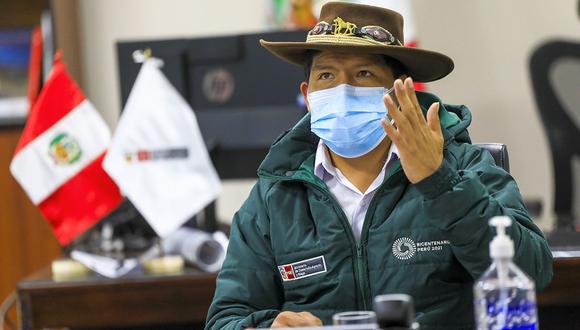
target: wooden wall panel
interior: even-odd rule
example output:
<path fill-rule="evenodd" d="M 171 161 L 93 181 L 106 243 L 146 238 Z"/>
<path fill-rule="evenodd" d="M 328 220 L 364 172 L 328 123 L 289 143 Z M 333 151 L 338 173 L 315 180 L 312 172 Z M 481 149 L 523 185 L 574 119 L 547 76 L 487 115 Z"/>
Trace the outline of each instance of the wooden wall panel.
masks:
<path fill-rule="evenodd" d="M 0 128 L 0 300 L 4 300 L 15 287 L 17 281 L 46 266 L 60 254 L 60 247 L 49 225 L 42 217 L 37 207 L 33 205 L 9 172 L 9 166 L 17 142 L 21 132 L 21 128 Z"/>
<path fill-rule="evenodd" d="M 49 226 L 44 220 L 37 209 L 30 201 L 9 173 L 9 164 L 21 131 L 21 127 L 13 127 L 0 126 L 0 301 L 3 301 L 14 288 L 19 280 L 33 272 L 50 264 L 50 262 L 60 254 L 60 248 Z M 31 27 L 39 24 L 42 11 L 49 8 L 49 0 L 0 0 L 0 28 Z M 78 71 L 78 64 L 72 68 Z M 55 34 L 63 29 L 56 29 Z M 75 12 L 73 7 L 69 12 Z"/>
<path fill-rule="evenodd" d="M 77 0 L 50 0 L 50 5 L 53 16 L 53 23 L 56 47 L 63 50 L 63 60 L 66 64 L 69 72 L 75 81 L 82 87 L 83 80 L 81 75 L 80 40 L 78 18 Z"/>
<path fill-rule="evenodd" d="M 0 26 L 5 27 L 26 27 L 39 24 L 40 14 L 44 9 L 49 8 L 45 0 L 0 0 Z"/>

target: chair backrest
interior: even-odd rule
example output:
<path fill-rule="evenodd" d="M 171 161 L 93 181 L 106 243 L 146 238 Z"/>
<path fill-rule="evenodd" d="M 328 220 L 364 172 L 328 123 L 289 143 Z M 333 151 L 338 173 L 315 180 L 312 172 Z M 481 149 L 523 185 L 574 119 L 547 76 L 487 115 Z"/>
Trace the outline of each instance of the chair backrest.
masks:
<path fill-rule="evenodd" d="M 580 104 L 580 94 L 577 89 L 580 84 L 580 43 L 565 41 L 549 41 L 536 49 L 533 53 L 530 60 L 530 71 L 533 89 L 540 116 L 549 140 L 552 159 L 554 178 L 554 212 L 557 217 L 556 228 L 564 228 L 569 227 L 574 218 L 580 215 L 580 175 L 576 174 L 577 160 L 580 155 Z"/>
<path fill-rule="evenodd" d="M 474 144 L 480 147 L 490 152 L 490 153 L 494 159 L 497 166 L 502 167 L 505 171 L 509 173 L 510 169 L 509 164 L 509 157 L 506 144 L 498 143 L 483 143 L 479 144 Z"/>

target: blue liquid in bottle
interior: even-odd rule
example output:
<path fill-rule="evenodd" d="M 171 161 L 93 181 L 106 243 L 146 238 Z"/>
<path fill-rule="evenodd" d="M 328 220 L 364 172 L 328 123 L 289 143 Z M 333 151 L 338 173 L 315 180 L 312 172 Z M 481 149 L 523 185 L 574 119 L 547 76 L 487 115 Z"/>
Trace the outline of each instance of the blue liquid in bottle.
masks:
<path fill-rule="evenodd" d="M 490 253 L 493 263 L 474 285 L 474 302 L 477 330 L 533 330 L 538 329 L 538 323 L 536 303 L 535 284 L 527 275 L 512 262 L 514 251 L 513 242 L 505 233 L 505 228 L 511 224 L 511 219 L 507 217 L 496 217 L 490 220 L 490 224 L 497 227 L 497 235 L 490 244 Z"/>

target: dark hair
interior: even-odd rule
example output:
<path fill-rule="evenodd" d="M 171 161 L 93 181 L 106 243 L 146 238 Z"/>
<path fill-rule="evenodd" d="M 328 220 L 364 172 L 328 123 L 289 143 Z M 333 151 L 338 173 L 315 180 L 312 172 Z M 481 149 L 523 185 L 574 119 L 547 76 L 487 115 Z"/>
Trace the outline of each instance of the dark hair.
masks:
<path fill-rule="evenodd" d="M 384 59 L 385 63 L 392 71 L 393 75 L 395 79 L 402 75 L 407 73 L 406 67 L 399 61 L 395 59 L 385 55 L 381 56 Z M 309 80 L 314 57 L 319 51 L 312 50 L 308 50 L 306 54 L 306 59 L 304 63 L 304 69 L 306 81 L 307 83 Z"/>

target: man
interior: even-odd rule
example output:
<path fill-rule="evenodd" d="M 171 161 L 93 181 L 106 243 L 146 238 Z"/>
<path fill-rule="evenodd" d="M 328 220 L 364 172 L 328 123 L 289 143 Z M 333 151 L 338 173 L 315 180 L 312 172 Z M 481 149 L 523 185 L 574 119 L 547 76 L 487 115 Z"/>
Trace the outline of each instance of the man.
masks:
<path fill-rule="evenodd" d="M 403 47 L 402 16 L 392 11 L 377 7 L 333 2 L 323 6 L 319 24 L 308 34 L 307 41 L 298 43 L 260 42 L 271 52 L 289 62 L 306 66 L 308 78 L 300 87 L 310 113 L 276 141 L 258 170 L 259 178 L 249 197 L 234 217 L 227 258 L 218 277 L 216 293 L 208 314 L 206 329 L 241 329 L 251 327 L 290 327 L 329 324 L 333 314 L 344 311 L 370 310 L 373 296 L 389 293 L 408 293 L 414 298 L 418 321 L 424 329 L 470 329 L 474 327 L 472 285 L 490 264 L 488 245 L 494 234 L 487 222 L 494 215 L 509 215 L 514 221 L 508 232 L 516 244 L 515 262 L 533 278 L 541 291 L 552 277 L 551 254 L 543 235 L 528 216 L 516 184 L 510 175 L 497 166 L 489 153 L 471 144 L 466 129 L 472 119 L 467 107 L 442 104 L 435 95 L 413 91 L 413 80 L 426 82 L 439 79 L 453 70 L 453 62 L 447 56 L 431 51 Z M 383 96 L 385 88 L 394 87 L 394 94 Z"/>

